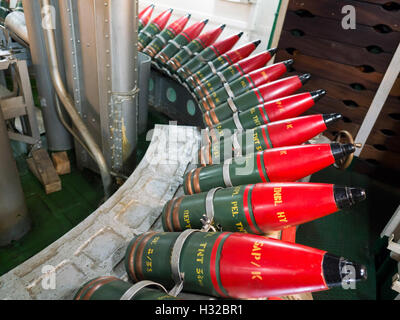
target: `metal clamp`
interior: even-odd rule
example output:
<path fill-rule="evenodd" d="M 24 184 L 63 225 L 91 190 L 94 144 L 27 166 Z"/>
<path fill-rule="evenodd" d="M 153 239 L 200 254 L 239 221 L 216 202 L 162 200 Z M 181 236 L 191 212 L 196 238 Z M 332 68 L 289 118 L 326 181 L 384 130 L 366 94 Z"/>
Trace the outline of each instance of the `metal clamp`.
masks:
<path fill-rule="evenodd" d="M 182 49 L 185 50 L 191 57 L 193 54 L 193 53 L 187 46 L 183 46 Z"/>
<path fill-rule="evenodd" d="M 169 294 L 175 297 L 182 291 L 184 282 L 184 273 L 181 274 L 179 265 L 180 261 L 180 257 L 183 246 L 188 237 L 195 232 L 201 232 L 200 230 L 188 229 L 180 234 L 175 242 L 172 250 L 171 259 L 171 268 L 173 281 L 175 282 L 175 286 L 170 290 Z"/>
<path fill-rule="evenodd" d="M 217 72 L 217 75 L 223 83 L 227 83 L 227 81 L 222 72 Z"/>
<path fill-rule="evenodd" d="M 181 47 L 177 42 L 173 40 L 169 40 L 169 43 L 173 44 L 176 48 L 180 50 L 181 48 Z"/>
<path fill-rule="evenodd" d="M 148 37 L 151 38 L 153 38 L 153 35 L 152 35 L 146 31 L 144 30 L 142 30 L 141 33 L 142 33 Z"/>
<path fill-rule="evenodd" d="M 210 67 L 213 74 L 216 75 L 218 72 L 213 63 L 211 62 L 212 61 L 208 62 L 209 67 Z"/>
<path fill-rule="evenodd" d="M 238 139 L 238 136 L 239 132 L 235 132 L 232 136 L 232 140 L 234 155 L 235 157 L 239 157 L 242 156 L 242 149 Z"/>
<path fill-rule="evenodd" d="M 157 34 L 156 37 L 157 38 L 162 42 L 165 47 L 167 44 L 167 40 L 166 40 L 159 34 Z"/>
<path fill-rule="evenodd" d="M 233 186 L 230 175 L 230 166 L 232 159 L 229 159 L 225 161 L 223 167 L 223 179 L 226 187 L 228 188 L 233 187 Z"/>
<path fill-rule="evenodd" d="M 239 113 L 237 112 L 235 112 L 232 116 L 234 122 L 237 129 L 241 131 L 245 130 L 244 129 L 242 125 L 239 117 Z"/>
<path fill-rule="evenodd" d="M 134 99 L 139 92 L 140 90 L 136 85 L 131 91 L 125 92 L 112 92 L 111 95 L 113 102 L 114 100 L 115 97 L 115 103 L 120 103 Z"/>
<path fill-rule="evenodd" d="M 201 54 L 200 52 L 197 56 L 196 54 L 197 59 L 202 63 L 204 63 L 204 64 L 208 62 L 209 61 L 205 59 Z"/>
<path fill-rule="evenodd" d="M 212 226 L 212 225 L 214 218 L 214 206 L 213 202 L 215 194 L 218 190 L 223 189 L 220 187 L 212 189 L 208 192 L 208 193 L 206 197 L 206 215 L 203 216 L 203 220 L 202 218 L 201 221 L 203 225 L 202 231 L 207 233 L 210 229 L 214 232 L 218 231 Z"/>
<path fill-rule="evenodd" d="M 233 103 L 233 99 L 229 97 L 227 100 L 228 105 L 232 111 L 233 113 L 237 113 L 238 110 L 234 102 Z"/>
<path fill-rule="evenodd" d="M 160 288 L 167 294 L 168 294 L 168 292 L 165 288 L 165 287 L 158 283 L 151 281 L 145 280 L 135 284 L 131 287 L 124 293 L 120 299 L 121 300 L 131 300 L 144 288 L 150 286 L 156 286 Z"/>
<path fill-rule="evenodd" d="M 232 90 L 229 84 L 228 83 L 224 83 L 223 85 L 230 99 L 231 97 L 231 99 L 235 98 L 235 95 Z"/>

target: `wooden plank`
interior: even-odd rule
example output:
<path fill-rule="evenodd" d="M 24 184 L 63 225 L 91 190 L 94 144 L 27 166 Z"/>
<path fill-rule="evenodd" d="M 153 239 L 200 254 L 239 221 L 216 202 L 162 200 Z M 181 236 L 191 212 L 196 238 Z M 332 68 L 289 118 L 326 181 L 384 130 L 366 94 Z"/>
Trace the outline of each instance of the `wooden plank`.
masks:
<path fill-rule="evenodd" d="M 8 130 L 8 135 L 11 140 L 19 141 L 24 143 L 34 145 L 40 142 L 40 137 L 39 139 L 35 139 L 29 136 L 24 135 L 17 133 L 9 131 Z"/>
<path fill-rule="evenodd" d="M 391 0 L 354 0 L 360 2 L 364 2 L 374 4 L 381 5 L 388 4 L 386 3 L 393 1 Z"/>
<path fill-rule="evenodd" d="M 324 79 L 314 75 L 312 75 L 311 79 L 304 85 L 303 89 L 307 91 L 311 91 L 319 89 L 325 89 L 329 97 L 335 98 L 341 101 L 348 101 L 350 100 L 356 102 L 360 107 L 369 108 L 375 95 L 375 91 L 369 90 L 360 90 L 354 89 L 351 85 Z M 399 99 L 395 97 L 389 97 L 385 105 L 385 109 L 387 113 L 391 113 L 400 112 L 399 103 Z"/>
<path fill-rule="evenodd" d="M 343 7 L 347 5 L 351 5 L 355 7 L 356 13 L 357 24 L 360 24 L 370 26 L 374 26 L 378 24 L 385 24 L 391 27 L 393 30 L 400 31 L 400 11 L 390 11 L 386 10 L 381 6 L 377 6 L 376 4 L 354 1 L 338 0 L 290 0 L 288 9 L 292 11 L 301 10 L 308 10 L 314 15 L 341 21 L 345 15 L 341 13 Z"/>
<path fill-rule="evenodd" d="M 394 53 L 400 40 L 400 32 L 391 32 L 385 33 L 377 32 L 372 26 L 358 25 L 356 29 L 344 30 L 340 21 L 330 19 L 316 16 L 312 18 L 301 17 L 292 11 L 287 12 L 285 23 L 283 27 L 285 31 L 297 30 L 297 35 L 301 31 L 306 35 L 347 44 L 364 48 L 373 45 L 379 46 L 384 52 Z"/>
<path fill-rule="evenodd" d="M 48 194 L 62 190 L 61 181 L 46 150 L 42 149 L 39 149 L 32 152 L 32 158 L 37 171 L 40 177 L 39 181 L 40 180 L 43 185 L 45 189 L 46 194 Z"/>
<path fill-rule="evenodd" d="M 378 88 L 385 74 L 376 72 L 362 72 L 366 68 L 361 65 L 355 66 L 348 65 L 328 60 L 309 56 L 298 53 L 292 55 L 285 50 L 280 49 L 277 53 L 277 61 L 281 61 L 290 59 L 294 59 L 294 63 L 293 68 L 297 71 L 301 73 L 309 72 L 314 76 L 318 76 L 322 78 L 348 84 L 359 82 L 361 84 L 369 90 L 376 91 Z M 390 95 L 395 96 L 400 96 L 400 78 L 398 78 L 392 90 Z"/>
<path fill-rule="evenodd" d="M 368 145 L 371 145 L 378 149 L 383 147 L 388 149 L 387 150 L 396 153 L 400 153 L 400 140 L 398 135 L 396 136 L 388 136 L 382 133 L 382 131 L 374 129 L 371 133 L 371 134 L 367 142 Z M 385 150 L 381 150 L 381 151 L 385 151 Z"/>
<path fill-rule="evenodd" d="M 389 97 L 389 94 L 396 80 L 400 73 L 400 43 L 395 53 L 387 71 L 381 84 L 374 98 L 363 123 L 357 136 L 357 140 L 364 144 L 367 141 L 371 131 L 373 128 L 378 118 L 381 111 Z M 360 154 L 359 149 L 356 153 L 356 156 Z"/>
<path fill-rule="evenodd" d="M 279 44 L 279 48 L 289 50 L 310 56 L 355 66 L 366 65 L 370 65 L 378 72 L 385 73 L 392 57 L 392 54 L 384 53 L 375 54 L 370 52 L 366 49 L 329 40 L 322 39 L 306 35 L 301 37 L 293 36 L 291 33 L 284 30 L 282 33 L 281 40 Z"/>
<path fill-rule="evenodd" d="M 30 170 L 39 181 L 43 184 L 43 182 L 41 178 L 40 174 L 39 174 L 34 161 L 33 158 L 27 158 L 26 161 Z"/>
<path fill-rule="evenodd" d="M 370 106 L 375 95 L 375 91 L 369 90 L 359 90 L 355 89 L 350 85 L 324 79 L 316 76 L 312 76 L 308 83 L 304 85 L 303 90 L 310 91 L 318 89 L 323 89 L 327 90 L 327 96 L 337 99 L 343 103 L 345 101 L 352 101 L 356 103 L 360 107 L 368 110 Z M 399 99 L 396 97 L 389 97 L 385 104 L 384 112 L 387 114 L 392 113 L 396 113 L 400 112 L 399 103 Z"/>
<path fill-rule="evenodd" d="M 400 156 L 400 154 L 388 151 L 380 151 L 369 145 L 365 145 L 361 154 L 360 153 L 360 158 L 365 159 L 372 159 L 378 162 L 379 164 L 380 165 L 394 169 L 399 170 Z"/>
<path fill-rule="evenodd" d="M 341 101 L 346 100 L 350 100 L 355 101 L 358 105 L 363 107 L 368 108 L 372 101 L 375 93 L 369 90 L 363 90 L 361 91 L 355 90 L 349 85 L 329 80 L 323 79 L 313 75 L 309 81 L 304 85 L 303 89 L 307 91 L 312 91 L 318 89 L 325 89 L 330 97 L 335 98 Z"/>
<path fill-rule="evenodd" d="M 366 114 L 367 110 L 363 108 L 351 108 L 343 105 L 342 101 L 332 98 L 328 97 L 324 97 L 320 102 L 311 109 L 310 108 L 310 112 L 315 113 L 339 113 L 343 115 L 344 119 L 339 122 L 345 124 L 349 123 L 353 123 L 361 126 L 364 121 Z M 384 129 L 392 131 L 396 134 L 400 135 L 400 121 L 392 118 L 389 113 L 384 112 L 378 119 L 375 126 L 376 130 L 380 130 Z"/>
<path fill-rule="evenodd" d="M 58 175 L 62 175 L 69 174 L 71 171 L 70 162 L 68 158 L 67 152 L 63 151 L 65 152 L 52 153 L 51 155 L 54 166 L 56 171 Z"/>
<path fill-rule="evenodd" d="M 0 106 L 3 112 L 4 118 L 6 120 L 13 119 L 27 114 L 26 107 L 22 96 L 18 96 L 18 97 L 9 98 L 9 99 L 0 100 Z"/>

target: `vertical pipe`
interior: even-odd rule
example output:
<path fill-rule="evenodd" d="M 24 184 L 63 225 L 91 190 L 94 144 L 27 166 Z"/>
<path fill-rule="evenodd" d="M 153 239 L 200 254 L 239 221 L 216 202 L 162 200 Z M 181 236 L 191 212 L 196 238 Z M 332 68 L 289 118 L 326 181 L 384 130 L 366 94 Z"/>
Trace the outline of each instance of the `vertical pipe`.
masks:
<path fill-rule="evenodd" d="M 4 246 L 10 244 L 12 241 L 20 239 L 30 228 L 30 221 L 22 187 L 19 178 L 19 176 L 16 164 L 12 154 L 12 151 L 5 122 L 1 108 L 0 109 L 0 246 Z"/>
<path fill-rule="evenodd" d="M 23 0 L 23 4 L 25 13 L 26 26 L 27 26 L 30 45 L 30 49 L 35 72 L 35 77 L 37 84 L 42 110 L 46 132 L 48 148 L 53 151 L 62 151 L 72 149 L 72 138 L 62 124 L 58 117 L 55 106 L 55 92 L 52 85 L 51 80 L 49 64 L 47 58 L 46 50 L 42 28 L 42 24 L 41 9 L 39 1 Z M 56 27 L 57 37 L 61 42 L 62 38 L 60 35 L 61 29 Z M 60 63 L 63 57 L 59 57 Z"/>
<path fill-rule="evenodd" d="M 151 59 L 148 55 L 138 52 L 139 64 L 139 86 L 140 90 L 139 94 L 138 127 L 138 134 L 142 134 L 146 131 L 148 120 L 148 96 L 149 84 L 151 68 Z"/>
<path fill-rule="evenodd" d="M 128 0 L 121 0 L 117 1 L 111 1 L 111 24 L 112 58 L 112 106 L 116 112 L 115 117 L 120 117 L 120 119 L 114 119 L 114 123 L 119 122 L 120 124 L 116 130 L 120 131 L 118 135 L 122 136 L 121 145 L 115 146 L 117 151 L 122 149 L 122 163 L 123 173 L 129 174 L 135 169 L 135 155 L 137 143 L 138 127 L 137 119 L 138 95 L 136 90 L 138 86 L 138 65 L 137 42 L 137 11 L 138 9 L 136 1 Z M 114 143 L 119 143 L 117 139 Z"/>
<path fill-rule="evenodd" d="M 58 60 L 58 54 L 54 29 L 48 28 L 43 28 L 43 32 L 45 36 L 46 49 L 49 65 L 52 83 L 57 95 L 71 119 L 74 125 L 90 151 L 92 153 L 99 168 L 102 179 L 105 194 L 106 198 L 110 197 L 112 192 L 112 179 L 106 162 L 101 150 L 78 113 L 75 107 L 74 102 L 66 90 L 60 71 Z M 43 8 L 50 6 L 50 0 L 41 0 L 41 4 Z"/>

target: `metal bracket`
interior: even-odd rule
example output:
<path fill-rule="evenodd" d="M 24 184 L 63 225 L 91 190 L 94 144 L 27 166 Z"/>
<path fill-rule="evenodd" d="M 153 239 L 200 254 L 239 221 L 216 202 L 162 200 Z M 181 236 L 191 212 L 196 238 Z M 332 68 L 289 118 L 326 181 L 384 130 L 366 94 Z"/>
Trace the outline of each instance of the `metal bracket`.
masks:
<path fill-rule="evenodd" d="M 394 239 L 394 234 L 393 234 L 389 237 L 388 246 L 387 248 L 394 253 L 398 255 L 400 255 L 400 244 L 393 241 Z"/>
<path fill-rule="evenodd" d="M 213 222 L 205 213 L 200 220 L 203 226 L 204 227 L 200 230 L 203 232 L 209 232 L 211 230 L 213 232 L 217 232 L 217 229 L 213 226 L 212 225 Z"/>
<path fill-rule="evenodd" d="M 114 103 L 122 103 L 122 102 L 134 99 L 139 92 L 141 90 L 135 86 L 131 91 L 125 92 L 112 92 L 112 98 L 116 97 Z"/>
<path fill-rule="evenodd" d="M 399 274 L 395 274 L 392 280 L 392 285 L 391 289 L 399 293 L 400 293 L 400 276 Z"/>
<path fill-rule="evenodd" d="M 210 190 L 207 195 L 206 198 L 206 213 L 200 221 L 202 222 L 203 226 L 204 227 L 200 230 L 203 232 L 207 232 L 210 230 L 214 231 L 212 232 L 217 232 L 216 228 L 212 225 L 214 218 L 214 206 L 213 202 L 215 194 L 218 190 L 223 189 L 219 187 L 220 188 L 215 188 Z"/>

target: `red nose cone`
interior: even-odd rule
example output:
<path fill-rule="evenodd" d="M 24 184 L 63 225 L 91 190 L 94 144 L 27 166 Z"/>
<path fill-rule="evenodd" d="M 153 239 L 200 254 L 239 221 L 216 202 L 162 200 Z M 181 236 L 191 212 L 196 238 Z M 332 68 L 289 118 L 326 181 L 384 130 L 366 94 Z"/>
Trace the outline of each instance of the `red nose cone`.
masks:
<path fill-rule="evenodd" d="M 173 9 L 169 9 L 163 12 L 152 21 L 152 23 L 156 24 L 159 28 L 161 30 L 163 30 L 168 22 L 172 14 Z"/>
<path fill-rule="evenodd" d="M 207 47 L 214 43 L 220 35 L 224 29 L 225 27 L 225 25 L 223 25 L 215 29 L 204 33 L 199 36 L 198 39 L 203 45 L 205 47 Z"/>
<path fill-rule="evenodd" d="M 302 83 L 298 76 L 294 76 L 292 77 L 286 78 L 269 83 L 262 86 L 258 88 L 258 92 L 261 96 L 266 102 L 272 100 L 291 95 L 302 87 Z"/>
<path fill-rule="evenodd" d="M 256 87 L 276 80 L 286 73 L 287 69 L 284 63 L 278 63 L 273 65 L 261 68 L 250 73 L 248 75 Z"/>
<path fill-rule="evenodd" d="M 254 56 L 244 59 L 238 63 L 238 64 L 240 68 L 244 73 L 248 73 L 252 71 L 260 68 L 264 66 L 270 61 L 272 57 L 270 51 L 264 51 Z"/>
<path fill-rule="evenodd" d="M 139 13 L 138 18 L 142 21 L 145 26 L 149 21 L 153 13 L 154 9 L 155 6 L 153 4 L 147 7 Z"/>
<path fill-rule="evenodd" d="M 272 145 L 276 147 L 280 146 L 284 146 L 299 145 L 313 138 L 327 129 L 326 123 L 323 115 L 319 114 L 318 115 L 314 115 L 288 119 L 270 123 L 267 126 L 271 141 Z"/>
<path fill-rule="evenodd" d="M 325 251 L 273 239 L 246 234 L 234 233 L 225 240 L 220 255 L 219 268 L 220 282 L 212 279 L 218 289 L 222 287 L 230 297 L 241 298 L 253 298 L 279 296 L 324 290 L 328 289 L 324 279 L 322 265 Z M 211 273 L 216 269 L 215 264 L 211 264 Z"/>
<path fill-rule="evenodd" d="M 192 15 L 188 14 L 184 16 L 175 21 L 168 26 L 168 30 L 169 29 L 174 32 L 175 36 L 176 35 L 182 32 L 189 20 L 191 16 Z"/>
<path fill-rule="evenodd" d="M 225 54 L 227 58 L 232 62 L 230 63 L 235 63 L 241 60 L 246 58 L 256 49 L 260 42 L 261 41 L 256 41 L 247 44 L 237 49 L 229 51 L 229 52 Z"/>
<path fill-rule="evenodd" d="M 243 32 L 237 34 L 220 41 L 216 42 L 213 46 L 216 51 L 217 49 L 218 55 L 226 54 L 225 53 L 227 52 L 233 48 L 233 47 L 239 40 L 243 34 Z"/>
<path fill-rule="evenodd" d="M 296 117 L 302 114 L 309 109 L 315 105 L 315 101 L 312 97 L 311 93 L 307 92 L 308 93 L 303 93 L 286 97 L 281 99 L 270 101 L 264 104 L 263 108 L 266 111 L 271 122 L 292 118 Z"/>
<path fill-rule="evenodd" d="M 256 225 L 263 229 L 264 233 L 305 223 L 335 212 L 339 210 L 336 204 L 334 194 L 334 187 L 332 184 L 310 183 L 270 183 L 268 184 L 257 184 L 253 189 L 251 193 L 251 204 Z"/>
<path fill-rule="evenodd" d="M 330 144 L 316 144 L 314 145 L 305 145 L 271 149 L 259 154 L 263 156 L 264 164 L 266 164 L 267 174 L 270 181 L 277 182 L 285 182 L 296 181 L 302 178 L 319 171 L 331 165 L 336 161 Z"/>
<path fill-rule="evenodd" d="M 208 22 L 208 19 L 195 23 L 183 31 L 183 35 L 187 38 L 189 42 L 196 38 L 202 31 Z"/>

